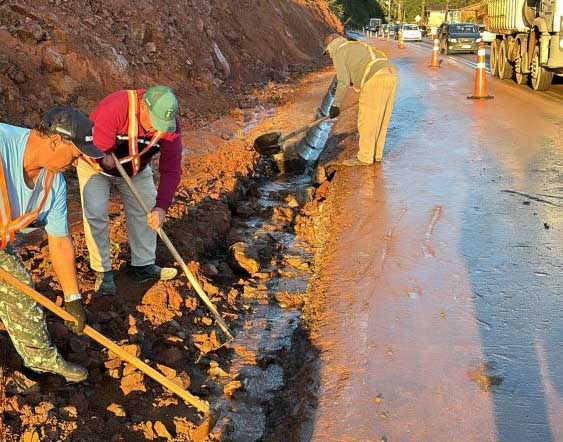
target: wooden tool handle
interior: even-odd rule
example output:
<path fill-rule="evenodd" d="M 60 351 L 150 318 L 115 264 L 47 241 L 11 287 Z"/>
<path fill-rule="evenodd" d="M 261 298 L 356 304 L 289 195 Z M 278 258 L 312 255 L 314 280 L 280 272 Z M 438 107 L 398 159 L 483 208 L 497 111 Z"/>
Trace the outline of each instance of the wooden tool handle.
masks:
<path fill-rule="evenodd" d="M 125 361 L 131 364 L 156 381 L 176 394 L 188 403 L 196 408 L 200 411 L 207 414 L 211 411 L 208 403 L 198 398 L 182 388 L 142 361 L 124 350 L 115 343 L 91 327 L 85 326 L 83 333 L 100 344 Z M 76 319 L 68 312 L 54 303 L 50 300 L 4 270 L 0 267 L 0 278 L 38 303 L 66 321 L 76 322 Z"/>
<path fill-rule="evenodd" d="M 221 328 L 231 342 L 234 338 L 228 327 L 214 305 L 207 296 L 197 280 L 189 270 L 184 261 L 163 230 L 160 227 L 157 232 L 161 239 L 173 256 L 176 261 L 180 266 L 200 298 L 205 304 L 214 317 Z M 130 178 L 122 167 L 114 153 L 112 154 L 116 167 L 130 189 L 138 203 L 147 215 L 150 213 L 149 208 L 145 204 Z"/>

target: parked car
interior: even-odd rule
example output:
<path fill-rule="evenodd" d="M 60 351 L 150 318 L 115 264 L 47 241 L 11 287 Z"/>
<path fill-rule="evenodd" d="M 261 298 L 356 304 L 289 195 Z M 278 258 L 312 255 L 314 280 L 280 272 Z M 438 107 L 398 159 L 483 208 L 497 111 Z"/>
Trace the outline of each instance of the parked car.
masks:
<path fill-rule="evenodd" d="M 422 39 L 422 34 L 417 24 L 405 24 L 402 29 L 403 35 L 403 40 L 406 41 L 421 41 Z"/>
<path fill-rule="evenodd" d="M 479 25 L 479 31 L 482 41 L 488 44 L 489 44 L 496 39 L 496 34 L 487 31 L 485 25 Z"/>
<path fill-rule="evenodd" d="M 388 33 L 390 38 L 394 38 L 395 32 L 395 25 L 391 24 L 386 24 L 382 26 L 384 26 L 384 30 L 386 34 Z"/>
<path fill-rule="evenodd" d="M 441 52 L 446 54 L 457 53 L 477 53 L 478 48 L 481 38 L 477 26 L 470 23 L 445 23 L 441 25 L 439 33 Z"/>

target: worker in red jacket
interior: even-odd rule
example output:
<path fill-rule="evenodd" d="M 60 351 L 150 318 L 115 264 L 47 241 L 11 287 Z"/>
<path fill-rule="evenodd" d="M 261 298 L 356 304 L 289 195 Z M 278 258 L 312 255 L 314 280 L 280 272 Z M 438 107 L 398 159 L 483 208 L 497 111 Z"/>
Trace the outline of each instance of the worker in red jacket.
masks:
<path fill-rule="evenodd" d="M 137 282 L 152 280 L 169 280 L 176 276 L 177 270 L 173 268 L 162 268 L 156 265 L 156 232 L 162 225 L 180 181 L 183 149 L 180 122 L 178 116 L 178 101 L 171 89 L 164 86 L 156 86 L 146 90 L 124 90 L 113 93 L 101 101 L 90 117 L 94 125 L 94 145 L 108 155 L 101 160 L 81 159 L 77 167 L 82 203 L 85 236 L 90 258 L 90 266 L 96 273 L 95 289 L 99 294 L 112 295 L 116 292 L 110 257 L 110 245 L 108 223 L 108 203 L 111 187 L 115 186 L 121 196 L 126 217 L 131 255 L 132 278 Z M 148 218 L 116 168 L 110 153 L 114 153 L 129 175 L 145 203 L 152 210 Z M 150 164 L 151 158 L 160 151 L 159 168 L 160 181 L 157 192 Z"/>

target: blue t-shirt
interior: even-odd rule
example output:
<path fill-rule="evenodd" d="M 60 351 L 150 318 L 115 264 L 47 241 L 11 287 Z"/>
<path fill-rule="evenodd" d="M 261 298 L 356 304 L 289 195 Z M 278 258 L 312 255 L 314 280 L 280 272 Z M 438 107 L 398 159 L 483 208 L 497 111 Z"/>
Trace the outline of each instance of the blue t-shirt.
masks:
<path fill-rule="evenodd" d="M 34 190 L 29 188 L 25 182 L 23 170 L 23 162 L 26 145 L 31 130 L 0 123 L 0 155 L 3 165 L 11 211 L 12 220 L 37 208 L 42 200 L 44 193 L 44 189 L 30 202 Z M 58 173 L 54 179 L 51 191 L 44 207 L 37 220 L 44 224 L 48 235 L 55 237 L 63 237 L 69 234 L 67 211 L 67 203 L 66 184 L 63 175 Z M 42 186 L 44 173 L 41 173 L 36 185 Z"/>

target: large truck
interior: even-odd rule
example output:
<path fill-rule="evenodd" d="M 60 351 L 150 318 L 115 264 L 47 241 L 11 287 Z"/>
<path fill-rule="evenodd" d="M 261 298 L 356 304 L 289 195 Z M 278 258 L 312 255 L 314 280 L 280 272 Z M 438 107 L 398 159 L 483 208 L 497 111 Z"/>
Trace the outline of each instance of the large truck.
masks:
<path fill-rule="evenodd" d="M 491 42 L 491 52 L 490 56 L 491 74 L 502 79 L 514 79 L 519 84 L 529 83 L 534 90 L 541 91 L 549 89 L 554 75 L 563 76 L 563 0 L 487 0 L 487 7 L 488 19 L 486 23 L 487 30 L 496 34 L 496 39 Z"/>

